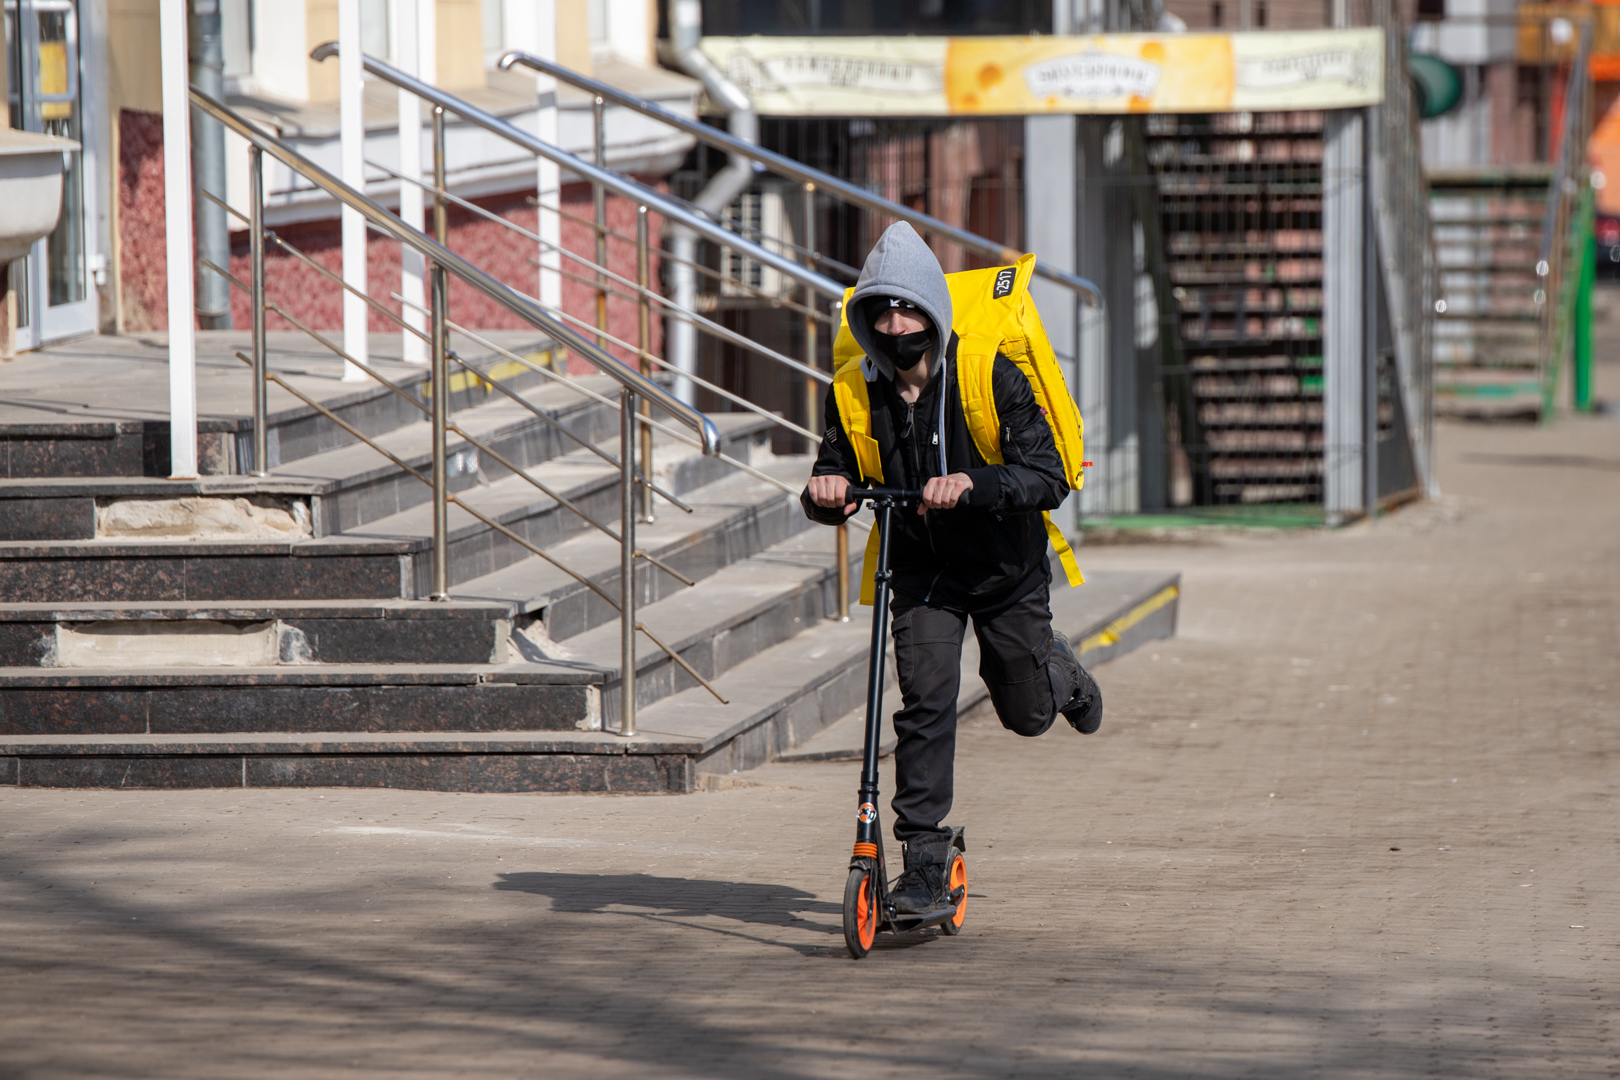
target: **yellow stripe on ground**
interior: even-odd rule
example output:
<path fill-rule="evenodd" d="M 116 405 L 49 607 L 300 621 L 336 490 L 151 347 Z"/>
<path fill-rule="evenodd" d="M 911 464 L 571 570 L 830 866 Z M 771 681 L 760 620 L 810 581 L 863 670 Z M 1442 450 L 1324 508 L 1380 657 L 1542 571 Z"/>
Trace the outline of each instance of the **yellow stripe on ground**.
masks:
<path fill-rule="evenodd" d="M 1083 640 L 1078 651 L 1081 656 L 1092 650 L 1117 644 L 1124 633 L 1150 615 L 1178 598 L 1179 587 L 1171 584 L 1121 617 L 1112 621 L 1102 629 Z"/>
<path fill-rule="evenodd" d="M 507 360 L 495 365 L 486 372 L 487 378 L 466 370 L 462 370 L 450 375 L 448 382 L 450 394 L 454 394 L 479 386 L 487 385 L 493 380 L 501 380 L 529 371 L 526 366 L 516 361 Z M 529 354 L 526 359 L 546 367 L 552 363 L 554 353 L 550 350 Z M 422 390 L 424 399 L 431 399 L 431 385 L 424 384 Z"/>

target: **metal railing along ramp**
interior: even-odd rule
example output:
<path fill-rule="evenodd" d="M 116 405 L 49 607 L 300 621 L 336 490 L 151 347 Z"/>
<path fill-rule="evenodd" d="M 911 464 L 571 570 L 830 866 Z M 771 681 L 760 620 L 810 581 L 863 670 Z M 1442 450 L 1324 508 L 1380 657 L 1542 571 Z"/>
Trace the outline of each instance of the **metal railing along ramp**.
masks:
<path fill-rule="evenodd" d="M 286 543 L 62 540 L 0 551 L 0 580 L 47 613 L 0 611 L 49 648 L 0 651 L 1 680 L 17 782 L 189 786 L 352 783 L 490 790 L 692 790 L 697 773 L 746 768 L 806 742 L 859 704 L 865 628 L 848 620 L 851 560 L 846 532 L 810 530 L 795 501 L 807 459 L 751 456 L 773 430 L 815 446 L 818 429 L 679 368 L 653 347 L 652 320 L 662 316 L 822 388 L 831 380 L 812 350 L 790 357 L 662 294 L 649 273 L 653 257 L 680 257 L 649 225 L 653 214 L 775 274 L 774 290 L 731 281 L 824 335 L 834 330 L 850 270 L 601 167 L 368 58 L 372 76 L 397 82 L 429 104 L 434 151 L 432 179 L 405 177 L 371 160 L 372 176 L 418 184 L 431 199 L 431 226 L 419 230 L 216 99 L 194 92 L 192 106 L 250 143 L 247 266 L 208 266 L 250 297 L 254 326 L 237 358 L 249 365 L 253 422 L 234 442 L 254 477 L 204 478 L 194 495 L 234 494 L 303 512 L 302 531 Z M 497 219 L 446 185 L 445 118 L 452 113 L 636 206 L 634 236 L 611 232 L 598 213 L 594 257 L 551 247 L 563 276 L 636 305 L 635 334 L 611 333 L 600 301 L 593 321 L 499 281 L 449 245 L 449 208 Z M 273 249 L 344 290 L 343 280 L 264 222 L 266 156 L 361 215 L 372 233 L 423 256 L 430 293 L 414 329 L 398 308 L 366 295 L 371 310 L 428 346 L 427 378 L 386 360 L 359 361 L 296 315 L 264 263 Z M 1174 631 L 1174 593 L 1159 576 L 1101 576 L 1053 604 L 1063 628 L 1107 654 Z M 456 320 L 448 290 L 457 279 L 593 369 L 582 376 Z M 270 354 L 297 336 L 372 378 L 351 403 L 315 391 Z M 108 666 L 106 644 L 127 646 L 150 631 L 186 640 L 185 667 Z M 734 411 L 705 416 L 668 388 L 681 378 L 703 387 Z M 944 224 L 855 190 L 862 206 L 943 236 Z M 604 254 L 607 241 L 635 246 L 635 272 L 614 272 Z M 79 736 L 59 733 L 61 696 L 75 697 Z M 817 198 L 835 198 L 837 178 L 803 171 Z M 541 234 L 499 218 L 516 240 L 548 252 Z M 1016 256 L 969 234 L 951 235 L 988 257 Z M 271 414 L 269 387 L 301 406 Z M 144 732 L 125 730 L 130 707 L 146 716 Z M 1078 279 L 1066 283 L 1079 303 L 1095 291 Z M 293 329 L 267 332 L 272 315 Z"/>

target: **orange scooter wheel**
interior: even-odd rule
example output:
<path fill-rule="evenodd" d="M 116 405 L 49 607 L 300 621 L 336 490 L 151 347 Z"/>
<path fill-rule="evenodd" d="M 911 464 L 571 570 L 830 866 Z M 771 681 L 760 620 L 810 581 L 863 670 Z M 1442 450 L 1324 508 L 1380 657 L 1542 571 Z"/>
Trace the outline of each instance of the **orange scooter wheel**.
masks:
<path fill-rule="evenodd" d="M 964 856 L 958 851 L 953 853 L 948 872 L 947 889 L 953 893 L 961 889 L 961 898 L 957 903 L 955 912 L 952 918 L 939 925 L 943 933 L 952 936 L 959 934 L 965 920 L 967 875 Z"/>
<path fill-rule="evenodd" d="M 871 869 L 856 867 L 851 870 L 847 881 L 843 904 L 844 934 L 850 954 L 854 959 L 861 959 L 870 951 L 877 932 L 879 898 L 877 894 L 877 877 Z"/>

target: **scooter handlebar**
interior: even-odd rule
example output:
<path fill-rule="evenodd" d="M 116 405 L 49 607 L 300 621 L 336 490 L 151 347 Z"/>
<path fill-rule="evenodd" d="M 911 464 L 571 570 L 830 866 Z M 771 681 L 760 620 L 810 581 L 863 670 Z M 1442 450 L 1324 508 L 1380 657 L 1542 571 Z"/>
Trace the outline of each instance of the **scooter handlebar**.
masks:
<path fill-rule="evenodd" d="M 920 502 L 922 498 L 922 490 L 883 487 L 859 488 L 852 486 L 847 491 L 846 500 L 854 503 L 888 501 L 897 505 Z"/>

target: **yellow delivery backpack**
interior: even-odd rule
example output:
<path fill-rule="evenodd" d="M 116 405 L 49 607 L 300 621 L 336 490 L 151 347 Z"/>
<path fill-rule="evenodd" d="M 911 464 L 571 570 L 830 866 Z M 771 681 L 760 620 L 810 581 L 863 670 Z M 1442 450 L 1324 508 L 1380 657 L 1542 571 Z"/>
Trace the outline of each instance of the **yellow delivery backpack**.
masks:
<path fill-rule="evenodd" d="M 976 448 L 989 464 L 1003 464 L 999 422 L 992 389 L 993 360 L 998 351 L 1012 361 L 1028 379 L 1037 402 L 1052 431 L 1072 491 L 1083 486 L 1083 423 L 1027 287 L 1034 271 L 1035 255 L 1026 253 L 1015 265 L 945 274 L 953 305 L 953 328 L 959 338 L 956 373 L 966 424 Z M 872 437 L 871 407 L 861 361 L 865 356 L 848 329 L 847 312 L 853 288 L 845 291 L 844 313 L 834 345 L 835 376 L 832 389 L 864 483 L 884 483 L 878 444 Z M 1069 543 L 1047 513 L 1043 512 L 1047 534 L 1072 587 L 1084 581 Z M 861 604 L 872 603 L 878 538 L 875 528 L 869 536 L 862 576 Z"/>

